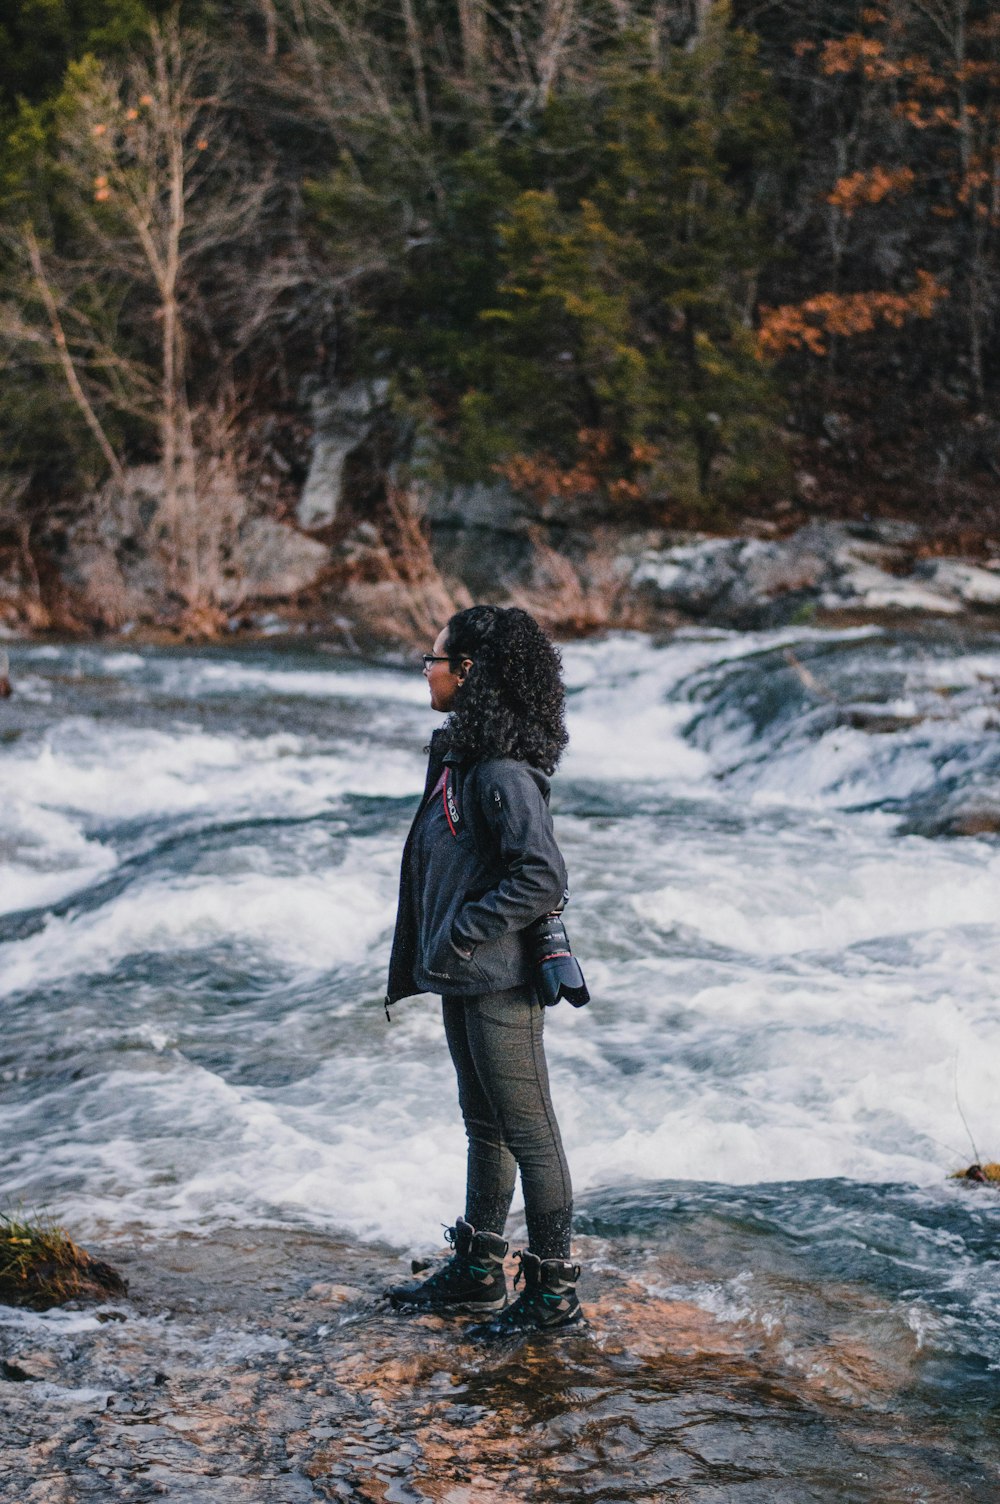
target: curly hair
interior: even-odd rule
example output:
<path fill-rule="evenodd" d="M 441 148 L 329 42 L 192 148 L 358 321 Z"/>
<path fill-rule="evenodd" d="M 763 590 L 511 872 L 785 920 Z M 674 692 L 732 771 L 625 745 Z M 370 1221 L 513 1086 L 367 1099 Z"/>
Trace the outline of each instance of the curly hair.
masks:
<path fill-rule="evenodd" d="M 560 654 L 531 615 L 520 608 L 477 605 L 454 614 L 447 624 L 446 649 L 453 673 L 459 671 L 462 658 L 473 662 L 453 701 L 453 708 L 445 725 L 449 751 L 467 760 L 507 757 L 527 762 L 551 775 L 568 741 L 564 719 L 564 692 Z"/>

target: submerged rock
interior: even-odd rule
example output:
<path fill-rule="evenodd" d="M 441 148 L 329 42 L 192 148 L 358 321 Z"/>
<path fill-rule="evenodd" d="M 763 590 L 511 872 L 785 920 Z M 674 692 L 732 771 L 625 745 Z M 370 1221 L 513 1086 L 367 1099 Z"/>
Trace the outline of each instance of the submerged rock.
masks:
<path fill-rule="evenodd" d="M 475 1504 L 530 1499 L 536 1504 L 577 1504 L 583 1496 L 647 1504 L 705 1488 L 711 1498 L 758 1498 L 782 1504 L 840 1495 L 838 1479 L 862 1479 L 851 1499 L 952 1497 L 962 1492 L 967 1470 L 961 1439 L 903 1408 L 921 1360 L 920 1338 L 883 1301 L 844 1281 L 809 1290 L 782 1276 L 775 1287 L 774 1320 L 757 1308 L 767 1289 L 740 1275 L 723 1300 L 708 1283 L 702 1301 L 686 1293 L 697 1273 L 678 1255 L 580 1240 L 579 1253 L 592 1258 L 585 1300 L 591 1327 L 498 1350 L 469 1342 L 462 1322 L 396 1316 L 380 1295 L 400 1265 L 391 1252 L 297 1232 L 259 1228 L 153 1243 L 129 1255 L 134 1295 L 126 1307 L 52 1321 L 22 1315 L 3 1329 L 7 1365 L 0 1373 L 6 1419 L 0 1457 L 9 1496 L 44 1503 L 78 1495 L 125 1503 L 142 1496 L 279 1504 L 318 1500 L 410 1501 L 414 1504 Z"/>

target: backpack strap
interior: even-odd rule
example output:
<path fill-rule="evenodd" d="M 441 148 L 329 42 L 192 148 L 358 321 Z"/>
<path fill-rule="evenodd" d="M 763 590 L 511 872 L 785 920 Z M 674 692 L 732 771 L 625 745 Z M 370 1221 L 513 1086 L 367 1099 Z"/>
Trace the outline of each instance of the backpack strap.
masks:
<path fill-rule="evenodd" d="M 452 836 L 457 839 L 458 827 L 461 823 L 462 817 L 455 794 L 453 769 L 451 765 L 446 764 L 444 770 L 442 781 L 442 799 L 445 817 Z"/>

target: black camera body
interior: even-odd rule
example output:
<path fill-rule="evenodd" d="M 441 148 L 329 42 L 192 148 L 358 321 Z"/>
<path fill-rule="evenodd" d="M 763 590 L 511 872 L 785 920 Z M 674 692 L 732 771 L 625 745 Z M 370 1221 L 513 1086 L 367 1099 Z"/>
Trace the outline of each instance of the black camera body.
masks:
<path fill-rule="evenodd" d="M 537 920 L 525 931 L 535 974 L 535 983 L 539 1001 L 543 1006 L 554 1006 L 562 997 L 575 1007 L 582 1007 L 591 999 L 579 963 L 573 954 L 561 914 L 561 909 L 557 909 Z"/>

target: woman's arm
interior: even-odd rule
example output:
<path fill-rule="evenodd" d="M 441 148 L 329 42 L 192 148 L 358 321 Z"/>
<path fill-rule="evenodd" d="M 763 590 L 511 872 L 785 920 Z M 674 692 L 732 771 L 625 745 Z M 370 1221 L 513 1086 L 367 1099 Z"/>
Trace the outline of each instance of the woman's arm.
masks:
<path fill-rule="evenodd" d="M 557 844 L 545 794 L 548 786 L 545 776 L 525 763 L 508 759 L 486 762 L 469 780 L 483 818 L 495 840 L 505 874 L 496 887 L 460 908 L 453 925 L 452 942 L 460 954 L 470 954 L 473 947 L 510 931 L 520 931 L 564 901 L 567 879 L 566 868 Z"/>

